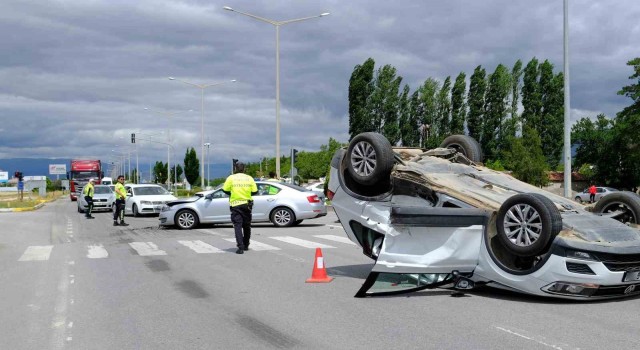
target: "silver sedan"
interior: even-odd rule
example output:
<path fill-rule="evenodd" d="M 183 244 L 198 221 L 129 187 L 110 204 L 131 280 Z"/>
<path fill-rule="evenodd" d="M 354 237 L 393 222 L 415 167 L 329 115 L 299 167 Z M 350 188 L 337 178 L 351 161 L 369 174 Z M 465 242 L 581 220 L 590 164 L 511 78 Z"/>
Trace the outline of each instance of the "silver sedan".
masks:
<path fill-rule="evenodd" d="M 112 211 L 114 205 L 115 199 L 115 193 L 111 190 L 109 186 L 103 185 L 94 185 L 94 194 L 93 199 L 94 205 L 93 210 L 94 212 L 102 210 L 108 211 Z M 88 204 L 83 195 L 78 196 L 77 205 L 78 212 L 81 213 L 85 212 L 88 208 Z"/>
<path fill-rule="evenodd" d="M 258 194 L 253 197 L 254 203 L 252 211 L 252 222 L 271 222 L 277 227 L 284 227 L 297 225 L 306 219 L 318 218 L 327 214 L 327 209 L 323 202 L 319 199 L 317 194 L 298 186 L 284 183 L 257 181 Z M 231 223 L 228 195 L 220 189 L 203 192 L 191 198 L 169 202 L 163 207 L 159 217 L 160 225 L 167 226 L 175 225 L 181 229 L 191 229 L 201 223 Z"/>

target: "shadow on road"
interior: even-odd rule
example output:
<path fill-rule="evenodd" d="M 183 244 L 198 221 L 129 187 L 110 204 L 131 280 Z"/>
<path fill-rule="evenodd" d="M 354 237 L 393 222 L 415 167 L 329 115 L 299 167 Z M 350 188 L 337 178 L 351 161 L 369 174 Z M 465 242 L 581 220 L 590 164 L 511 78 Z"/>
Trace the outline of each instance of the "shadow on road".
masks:
<path fill-rule="evenodd" d="M 364 280 L 369 274 L 374 264 L 361 264 L 359 265 L 350 265 L 331 267 L 327 267 L 327 273 L 331 276 L 335 276 L 355 278 Z"/>

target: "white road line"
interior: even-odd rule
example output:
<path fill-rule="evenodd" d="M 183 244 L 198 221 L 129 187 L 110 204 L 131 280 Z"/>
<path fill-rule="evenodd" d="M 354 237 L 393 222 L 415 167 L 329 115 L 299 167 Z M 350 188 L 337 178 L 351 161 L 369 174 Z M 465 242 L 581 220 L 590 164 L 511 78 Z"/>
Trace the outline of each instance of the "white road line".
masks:
<path fill-rule="evenodd" d="M 107 250 L 103 247 L 102 243 L 98 245 L 91 245 L 87 246 L 88 250 L 87 254 L 87 258 L 93 259 L 106 258 L 110 255 L 108 254 Z"/>
<path fill-rule="evenodd" d="M 223 237 L 227 237 L 230 235 L 223 233 L 215 231 L 217 230 L 211 229 L 198 229 L 194 231 L 196 231 L 207 234 L 217 236 Z"/>
<path fill-rule="evenodd" d="M 50 246 L 29 246 L 18 260 L 19 261 L 41 261 L 48 260 L 50 256 L 53 246 L 49 245 Z"/>
<path fill-rule="evenodd" d="M 295 237 L 287 236 L 280 236 L 278 237 L 269 237 L 269 238 L 296 245 L 307 248 L 335 248 L 335 247 L 314 242 L 301 239 Z"/>
<path fill-rule="evenodd" d="M 314 235 L 314 237 L 330 240 L 338 242 L 353 245 L 357 245 L 354 243 L 346 237 L 342 236 L 330 235 Z"/>
<path fill-rule="evenodd" d="M 159 249 L 154 243 L 150 242 L 132 242 L 128 244 L 141 256 L 147 256 L 168 255 L 165 251 Z"/>
<path fill-rule="evenodd" d="M 224 252 L 223 250 L 219 249 L 199 240 L 193 241 L 184 241 L 180 240 L 177 242 L 189 248 L 197 253 L 201 254 L 204 253 L 220 253 Z"/>
<path fill-rule="evenodd" d="M 255 241 L 256 240 L 251 240 L 250 243 L 250 250 L 260 251 L 275 250 L 280 250 L 280 248 L 263 243 Z M 226 240 L 235 244 L 236 242 L 235 238 L 228 238 L 224 240 Z"/>
<path fill-rule="evenodd" d="M 335 225 L 327 224 L 326 226 L 330 227 L 332 229 L 343 229 L 343 227 L 339 225 Z"/>
<path fill-rule="evenodd" d="M 538 344 L 558 350 L 569 349 L 580 349 L 576 348 L 570 346 L 566 344 L 549 344 L 545 338 L 546 337 L 531 335 L 524 335 L 525 331 L 519 330 L 515 331 L 501 327 L 495 325 L 495 328 L 499 330 L 516 336 L 524 339 L 538 343 Z M 537 339 L 535 338 L 543 338 L 541 339 Z"/>

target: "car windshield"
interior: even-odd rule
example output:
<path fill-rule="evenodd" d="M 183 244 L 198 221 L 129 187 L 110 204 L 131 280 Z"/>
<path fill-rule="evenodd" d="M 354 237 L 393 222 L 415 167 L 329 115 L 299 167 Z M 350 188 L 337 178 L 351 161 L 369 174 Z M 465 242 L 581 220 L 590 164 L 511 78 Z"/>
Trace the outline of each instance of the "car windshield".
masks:
<path fill-rule="evenodd" d="M 72 179 L 79 180 L 83 181 L 82 180 L 86 181 L 92 178 L 96 178 L 98 173 L 89 171 L 84 172 L 80 172 L 72 171 L 71 174 Z"/>
<path fill-rule="evenodd" d="M 279 183 L 279 185 L 283 185 L 283 186 L 287 187 L 300 191 L 304 192 L 309 191 L 309 190 L 303 187 L 296 185 L 285 183 Z"/>
<path fill-rule="evenodd" d="M 145 187 L 139 187 L 133 188 L 133 191 L 134 195 L 165 195 L 169 194 L 169 192 L 163 188 L 158 186 L 149 186 Z"/>
<path fill-rule="evenodd" d="M 95 186 L 94 189 L 94 194 L 109 194 L 113 192 L 108 186 Z"/>

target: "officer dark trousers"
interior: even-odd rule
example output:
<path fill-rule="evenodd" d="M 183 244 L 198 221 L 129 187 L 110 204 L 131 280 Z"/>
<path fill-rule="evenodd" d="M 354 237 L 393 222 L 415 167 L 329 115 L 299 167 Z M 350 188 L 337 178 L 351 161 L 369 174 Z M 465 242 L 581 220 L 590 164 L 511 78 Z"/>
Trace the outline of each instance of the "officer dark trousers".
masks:
<path fill-rule="evenodd" d="M 250 242 L 251 232 L 251 221 L 252 217 L 251 210 L 247 204 L 236 206 L 230 208 L 231 212 L 231 218 L 234 228 L 237 246 L 237 247 L 241 249 L 245 249 L 249 246 Z"/>
<path fill-rule="evenodd" d="M 87 201 L 88 206 L 87 210 L 85 214 L 86 217 L 91 217 L 93 206 L 93 201 L 92 197 L 88 196 L 84 196 L 86 203 Z"/>
<path fill-rule="evenodd" d="M 114 211 L 113 220 L 116 221 L 120 218 L 121 222 L 124 220 L 124 211 L 125 201 L 122 199 L 116 199 L 115 203 L 116 207 L 116 210 Z"/>

